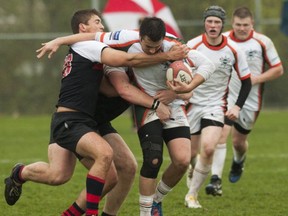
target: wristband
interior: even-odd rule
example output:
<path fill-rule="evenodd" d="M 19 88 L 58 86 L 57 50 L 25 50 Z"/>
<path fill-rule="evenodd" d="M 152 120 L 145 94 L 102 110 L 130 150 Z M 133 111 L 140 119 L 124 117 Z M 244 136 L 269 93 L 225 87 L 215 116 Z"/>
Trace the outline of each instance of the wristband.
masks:
<path fill-rule="evenodd" d="M 160 103 L 161 102 L 156 99 L 155 98 L 151 107 L 151 109 L 156 110 L 158 107 Z"/>

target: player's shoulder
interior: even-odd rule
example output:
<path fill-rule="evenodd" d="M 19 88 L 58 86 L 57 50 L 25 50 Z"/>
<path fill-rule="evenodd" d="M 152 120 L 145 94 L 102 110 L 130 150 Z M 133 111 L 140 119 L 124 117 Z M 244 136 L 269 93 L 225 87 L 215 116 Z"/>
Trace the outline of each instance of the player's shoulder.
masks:
<path fill-rule="evenodd" d="M 138 30 L 134 30 L 122 29 L 123 30 L 119 30 L 108 32 L 102 32 L 96 33 L 96 35 L 95 39 L 98 41 L 100 41 L 106 43 L 114 42 L 118 43 L 139 40 L 139 32 Z"/>
<path fill-rule="evenodd" d="M 203 35 L 199 35 L 195 37 L 189 40 L 188 39 L 187 46 L 191 48 L 192 48 L 196 47 L 194 46 L 196 45 L 203 42 Z"/>
<path fill-rule="evenodd" d="M 227 36 L 225 37 L 229 37 L 232 31 L 233 30 L 229 30 L 227 31 L 222 33 L 222 35 Z"/>
<path fill-rule="evenodd" d="M 105 47 L 107 47 L 109 46 L 101 42 L 93 40 L 88 40 L 90 41 L 82 41 L 72 44 L 71 47 L 73 50 L 101 50 Z"/>
<path fill-rule="evenodd" d="M 271 43 L 272 41 L 269 37 L 261 33 L 254 31 L 253 30 L 253 35 L 252 37 L 257 40 L 260 41 L 265 44 Z"/>

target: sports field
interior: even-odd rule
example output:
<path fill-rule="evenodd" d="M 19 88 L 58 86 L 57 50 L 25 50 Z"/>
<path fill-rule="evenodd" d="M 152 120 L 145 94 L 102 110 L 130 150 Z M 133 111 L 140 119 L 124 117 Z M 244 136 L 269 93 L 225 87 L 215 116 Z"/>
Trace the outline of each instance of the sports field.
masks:
<path fill-rule="evenodd" d="M 165 199 L 163 204 L 164 216 L 171 216 L 201 215 L 210 216 L 288 216 L 288 188 L 287 184 L 288 178 L 288 148 L 287 135 L 288 127 L 287 123 L 288 111 L 263 111 L 249 139 L 250 146 L 245 169 L 242 179 L 236 184 L 229 183 L 227 178 L 231 161 L 231 145 L 229 141 L 227 160 L 223 177 L 223 197 L 206 196 L 203 186 L 198 197 L 203 209 L 187 209 L 184 205 L 184 197 L 187 191 L 185 177 Z M 49 132 L 50 116 L 35 116 L 14 118 L 0 115 L 0 168 L 1 182 L 0 187 L 2 194 L 0 201 L 0 216 L 59 216 L 75 199 L 80 191 L 85 185 L 86 170 L 78 164 L 73 177 L 71 181 L 64 185 L 55 187 L 28 182 L 23 187 L 22 198 L 13 206 L 8 206 L 4 199 L 4 178 L 9 175 L 13 165 L 18 162 L 29 163 L 41 160 L 47 161 L 47 145 L 49 138 Z M 114 125 L 132 149 L 140 165 L 141 162 L 141 153 L 136 134 L 131 129 L 130 117 L 127 113 L 115 120 Z M 138 173 L 134 185 L 118 216 L 138 216 Z M 166 151 L 162 170 L 169 161 Z"/>

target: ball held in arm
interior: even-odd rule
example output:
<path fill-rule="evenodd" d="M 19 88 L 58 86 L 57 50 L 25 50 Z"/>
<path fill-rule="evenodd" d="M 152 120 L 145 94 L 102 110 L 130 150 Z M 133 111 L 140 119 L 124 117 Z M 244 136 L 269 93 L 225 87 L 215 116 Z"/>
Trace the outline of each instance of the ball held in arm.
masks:
<path fill-rule="evenodd" d="M 190 66 L 185 62 L 181 60 L 177 61 L 175 61 L 170 64 L 168 68 L 166 73 L 166 77 L 168 81 L 177 81 L 177 82 L 189 84 L 192 80 L 193 79 L 192 75 L 192 71 Z"/>

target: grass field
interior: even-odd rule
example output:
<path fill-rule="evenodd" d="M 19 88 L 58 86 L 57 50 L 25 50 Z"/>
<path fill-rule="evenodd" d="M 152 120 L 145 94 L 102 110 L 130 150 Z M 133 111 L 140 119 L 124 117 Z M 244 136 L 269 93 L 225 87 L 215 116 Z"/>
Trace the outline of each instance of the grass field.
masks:
<path fill-rule="evenodd" d="M 184 197 L 187 191 L 185 177 L 163 201 L 164 216 L 184 216 L 188 215 L 207 216 L 284 216 L 288 215 L 288 188 L 287 184 L 288 176 L 288 157 L 287 124 L 288 111 L 263 111 L 249 138 L 250 146 L 245 171 L 241 180 L 235 184 L 229 183 L 227 177 L 232 157 L 231 145 L 229 141 L 227 160 L 223 176 L 223 197 L 217 197 L 207 196 L 202 188 L 199 195 L 199 200 L 203 207 L 202 209 L 188 209 L 183 205 Z M 38 116 L 14 118 L 0 115 L 0 170 L 1 180 L 0 189 L 4 194 L 4 178 L 9 175 L 13 165 L 18 162 L 29 163 L 41 160 L 47 161 L 47 146 L 49 135 L 50 116 Z M 8 206 L 5 201 L 3 195 L 0 198 L 0 216 L 59 216 L 75 199 L 85 183 L 86 170 L 78 164 L 73 177 L 71 181 L 64 185 L 55 187 L 28 182 L 23 187 L 23 193 L 21 199 L 13 206 Z M 131 129 L 131 123 L 128 114 L 125 114 L 114 121 L 114 125 L 130 146 L 140 165 L 141 161 L 141 153 L 136 135 Z M 121 216 L 138 216 L 138 173 L 135 183 L 119 214 Z M 168 162 L 167 152 L 165 152 L 165 159 L 162 170 Z"/>

